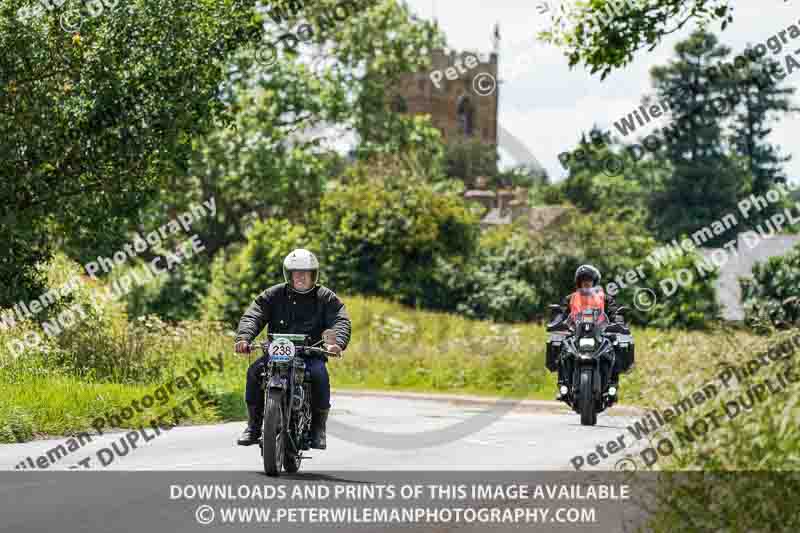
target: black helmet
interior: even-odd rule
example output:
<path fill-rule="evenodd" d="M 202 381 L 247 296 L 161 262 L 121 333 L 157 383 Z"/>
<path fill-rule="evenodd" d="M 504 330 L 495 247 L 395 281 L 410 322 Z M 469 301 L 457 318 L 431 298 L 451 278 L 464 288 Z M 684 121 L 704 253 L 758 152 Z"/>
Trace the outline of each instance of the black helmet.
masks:
<path fill-rule="evenodd" d="M 581 265 L 576 271 L 574 279 L 576 287 L 578 286 L 581 278 L 590 278 L 593 282 L 593 286 L 597 285 L 601 278 L 601 275 L 598 269 L 593 266 L 588 264 Z"/>

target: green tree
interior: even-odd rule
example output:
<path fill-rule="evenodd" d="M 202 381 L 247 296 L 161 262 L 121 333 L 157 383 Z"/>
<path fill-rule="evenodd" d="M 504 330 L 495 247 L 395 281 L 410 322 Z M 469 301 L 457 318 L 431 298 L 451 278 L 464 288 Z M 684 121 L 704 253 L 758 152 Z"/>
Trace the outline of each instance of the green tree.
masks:
<path fill-rule="evenodd" d="M 467 184 L 472 185 L 477 177 L 482 176 L 487 178 L 492 186 L 496 185 L 496 179 L 498 175 L 498 168 L 497 164 L 499 157 L 496 146 L 484 143 L 478 139 L 468 138 L 460 138 L 446 143 L 446 158 L 447 166 L 446 173 L 448 177 L 459 179 Z"/>
<path fill-rule="evenodd" d="M 505 188 L 513 188 L 517 187 L 530 188 L 538 188 L 550 185 L 550 181 L 549 177 L 545 171 L 537 172 L 524 165 L 520 165 L 509 169 L 498 172 L 496 180 L 499 186 Z"/>
<path fill-rule="evenodd" d="M 651 205 L 652 227 L 659 239 L 669 240 L 683 233 L 691 233 L 736 209 L 737 199 L 746 181 L 744 173 L 726 153 L 723 124 L 727 116 L 711 106 L 726 96 L 727 81 L 709 76 L 708 66 L 715 60 L 727 56 L 730 50 L 718 44 L 714 35 L 696 31 L 690 38 L 676 45 L 677 60 L 664 67 L 654 67 L 651 72 L 657 94 L 660 100 L 669 102 L 673 120 L 671 125 L 664 129 L 665 158 L 671 165 L 672 171 L 665 180 L 662 188 L 653 195 Z M 710 244 L 723 244 L 715 240 Z"/>
<path fill-rule="evenodd" d="M 0 29 L 0 41 L 8 50 L 0 60 L 0 170 L 13 179 L 0 181 L 2 205 L 0 237 L 9 244 L 0 260 L 1 279 L 14 281 L 0 289 L 0 304 L 13 302 L 22 295 L 33 296 L 43 287 L 34 267 L 58 244 L 81 260 L 112 253 L 126 240 L 129 229 L 144 229 L 152 221 L 163 223 L 164 213 L 212 195 L 218 198 L 219 215 L 198 227 L 211 255 L 231 242 L 241 241 L 249 223 L 263 216 L 301 217 L 315 206 L 327 174 L 340 165 L 332 150 L 320 148 L 321 140 L 338 140 L 340 133 L 317 134 L 309 139 L 298 136 L 326 124 L 337 124 L 361 134 L 363 124 L 378 124 L 387 137 L 361 143 L 361 152 L 415 152 L 416 158 L 434 168 L 442 156 L 437 131 L 422 117 L 394 117 L 390 125 L 382 121 L 386 111 L 382 90 L 404 72 L 415 72 L 429 62 L 427 44 L 443 38 L 430 23 L 414 20 L 406 8 L 393 1 L 356 1 L 346 23 L 331 19 L 336 0 L 319 0 L 292 14 L 286 24 L 309 23 L 313 29 L 311 42 L 325 51 L 313 68 L 288 47 L 279 53 L 275 65 L 264 65 L 264 45 L 286 32 L 254 10 L 255 3 L 236 0 L 191 6 L 184 0 L 157 0 L 147 6 L 134 6 L 122 15 L 104 15 L 84 21 L 80 31 L 70 36 L 59 27 L 60 9 L 22 24 L 15 19 L 11 0 L 2 0 L 1 9 L 11 22 Z"/>
<path fill-rule="evenodd" d="M 560 185 L 562 192 L 575 206 L 589 211 L 618 210 L 637 213 L 637 219 L 647 219 L 649 197 L 654 186 L 663 180 L 666 165 L 648 158 L 637 161 L 633 151 L 613 139 L 604 140 L 600 129 L 595 126 L 587 135 L 583 133 L 576 149 L 569 153 L 568 165 L 569 175 Z"/>
<path fill-rule="evenodd" d="M 582 62 L 593 74 L 600 71 L 602 80 L 614 69 L 623 67 L 631 62 L 636 52 L 646 47 L 651 52 L 666 36 L 683 28 L 688 22 L 695 20 L 702 27 L 719 20 L 723 31 L 733 19 L 733 10 L 729 0 L 698 0 L 690 2 L 683 0 L 656 0 L 652 1 L 622 0 L 590 0 L 586 2 L 562 3 L 557 11 L 553 13 L 551 29 L 540 33 L 539 37 L 545 41 L 563 48 L 571 67 Z"/>
<path fill-rule="evenodd" d="M 323 47 L 327 68 L 317 71 L 289 51 L 279 56 L 266 76 L 262 65 L 253 61 L 251 55 L 239 54 L 229 60 L 229 70 L 235 73 L 225 93 L 225 102 L 232 116 L 229 127 L 216 129 L 193 143 L 193 157 L 187 172 L 166 178 L 151 209 L 157 212 L 164 201 L 181 209 L 212 196 L 217 199 L 217 215 L 192 227 L 199 232 L 210 256 L 230 244 L 244 241 L 249 227 L 256 221 L 276 217 L 300 223 L 319 207 L 320 198 L 350 161 L 338 154 L 335 144 L 346 133 L 360 134 L 362 124 L 393 116 L 395 129 L 385 127 L 383 142 L 360 140 L 356 156 L 367 159 L 373 152 L 398 154 L 429 170 L 432 178 L 440 179 L 442 148 L 438 132 L 425 117 L 398 117 L 386 107 L 383 93 L 371 92 L 376 81 L 360 71 L 380 68 L 393 75 L 422 68 L 427 58 L 420 55 L 402 56 L 395 50 L 388 56 L 386 51 L 401 45 L 417 49 L 431 37 L 430 23 L 412 20 L 406 8 L 393 1 L 379 2 L 361 1 L 345 23 L 332 24 L 329 19 L 330 8 L 340 2 L 326 0 L 302 10 L 289 10 L 279 6 L 287 24 L 308 24 L 313 27 L 312 42 Z M 390 24 L 394 29 L 391 37 L 382 28 Z M 374 35 L 364 47 L 362 34 Z M 268 26 L 268 31 L 277 35 L 277 27 Z"/>
<path fill-rule="evenodd" d="M 767 58 L 761 63 L 743 71 L 737 71 L 732 90 L 741 104 L 732 124 L 731 144 L 741 158 L 750 178 L 748 192 L 756 195 L 762 196 L 777 184 L 786 182 L 786 178 L 782 168 L 783 163 L 791 160 L 791 156 L 782 156 L 778 147 L 765 140 L 772 131 L 770 123 L 777 121 L 774 113 L 800 110 L 791 104 L 789 97 L 794 94 L 795 88 L 779 88 L 780 81 L 765 73 L 771 71 L 774 60 Z M 747 219 L 747 224 L 753 227 L 783 208 L 779 203 L 770 204 Z"/>
<path fill-rule="evenodd" d="M 42 290 L 42 281 L 36 277 L 32 264 L 51 255 L 58 234 L 82 247 L 106 251 L 121 240 L 121 229 L 155 193 L 159 178 L 180 168 L 189 153 L 188 137 L 210 130 L 214 122 L 225 121 L 226 114 L 221 99 L 217 98 L 218 86 L 223 77 L 222 60 L 237 47 L 259 41 L 262 31 L 251 1 L 197 4 L 186 0 L 162 0 L 85 20 L 79 32 L 67 33 L 59 25 L 63 7 L 21 23 L 16 16 L 19 3 L 3 0 L 0 7 L 5 22 L 0 28 L 0 43 L 5 51 L 0 58 L 0 170 L 0 203 L 5 205 L 0 240 L 9 244 L 0 263 L 0 277 L 4 280 L 0 304 L 11 304 L 17 297 Z"/>
<path fill-rule="evenodd" d="M 319 239 L 319 248 L 324 272 L 334 290 L 391 297 L 409 305 L 418 305 L 431 308 L 452 308 L 454 303 L 443 287 L 447 281 L 438 267 L 443 262 L 459 267 L 465 264 L 474 252 L 478 233 L 477 219 L 469 210 L 460 194 L 438 192 L 427 179 L 408 169 L 396 159 L 383 159 L 357 165 L 347 183 L 326 194 L 322 200 L 319 212 L 312 225 L 314 237 Z"/>

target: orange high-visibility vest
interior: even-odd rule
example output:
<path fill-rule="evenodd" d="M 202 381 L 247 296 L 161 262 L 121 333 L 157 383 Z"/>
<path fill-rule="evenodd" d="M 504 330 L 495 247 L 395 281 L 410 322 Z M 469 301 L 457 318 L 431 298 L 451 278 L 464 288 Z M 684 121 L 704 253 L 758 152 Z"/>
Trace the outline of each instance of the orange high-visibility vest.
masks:
<path fill-rule="evenodd" d="M 571 295 L 570 302 L 570 316 L 574 321 L 580 313 L 586 309 L 598 309 L 605 314 L 605 296 L 602 287 L 594 287 L 590 289 L 577 290 Z"/>

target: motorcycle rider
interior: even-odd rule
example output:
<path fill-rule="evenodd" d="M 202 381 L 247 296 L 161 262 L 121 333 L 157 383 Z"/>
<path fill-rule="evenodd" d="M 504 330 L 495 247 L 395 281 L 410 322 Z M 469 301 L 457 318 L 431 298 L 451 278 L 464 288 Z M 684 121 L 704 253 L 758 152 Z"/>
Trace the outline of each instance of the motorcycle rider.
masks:
<path fill-rule="evenodd" d="M 611 295 L 604 292 L 602 288 L 597 286 L 601 278 L 601 272 L 591 264 L 584 264 L 577 268 L 574 278 L 576 290 L 565 297 L 561 304 L 563 309 L 569 310 L 568 316 L 574 320 L 582 308 L 589 307 L 595 307 L 601 309 L 608 316 L 613 316 L 620 307 Z M 560 392 L 561 385 L 567 385 L 572 368 L 563 368 L 563 365 L 559 365 L 558 387 Z M 609 386 L 618 387 L 618 377 L 619 371 L 615 364 L 611 371 Z M 557 399 L 561 398 L 562 393 L 558 392 Z M 561 320 L 566 320 L 567 316 L 563 316 Z"/>
<path fill-rule="evenodd" d="M 283 271 L 285 282 L 272 286 L 259 294 L 240 320 L 236 337 L 235 352 L 241 354 L 250 353 L 249 345 L 268 324 L 270 333 L 294 333 L 310 335 L 311 345 L 322 341 L 322 331 L 332 328 L 336 334 L 336 344 L 324 344 L 324 350 L 340 354 L 349 344 L 351 333 L 351 322 L 343 303 L 333 291 L 317 283 L 319 278 L 319 262 L 313 253 L 304 249 L 295 249 L 283 260 Z M 307 358 L 306 367 L 311 376 L 312 409 L 311 448 L 326 449 L 326 424 L 330 406 L 330 380 L 324 360 L 317 358 Z M 248 424 L 237 444 L 245 446 L 257 444 L 261 435 L 265 403 L 264 391 L 260 387 L 259 376 L 263 371 L 268 356 L 264 355 L 248 367 L 245 394 L 245 400 L 248 411 Z"/>
<path fill-rule="evenodd" d="M 601 278 L 601 273 L 597 268 L 590 264 L 585 264 L 578 267 L 574 276 L 576 291 L 569 294 L 562 301 L 562 306 L 571 310 L 578 305 L 577 299 L 581 298 L 582 294 L 581 289 L 589 289 L 597 286 Z M 617 309 L 620 307 L 612 296 L 604 292 L 601 287 L 598 287 L 599 291 L 603 298 L 603 309 L 606 314 L 610 316 L 615 314 Z M 583 290 L 583 295 L 587 292 Z"/>

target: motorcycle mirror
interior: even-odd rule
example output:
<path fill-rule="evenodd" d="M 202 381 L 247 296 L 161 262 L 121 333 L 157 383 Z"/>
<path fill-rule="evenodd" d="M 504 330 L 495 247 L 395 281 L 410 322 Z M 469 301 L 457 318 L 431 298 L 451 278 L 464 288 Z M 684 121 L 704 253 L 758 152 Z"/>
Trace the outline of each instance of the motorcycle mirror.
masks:
<path fill-rule="evenodd" d="M 327 329 L 323 331 L 322 336 L 323 343 L 326 345 L 336 344 L 336 331 L 332 329 Z"/>

